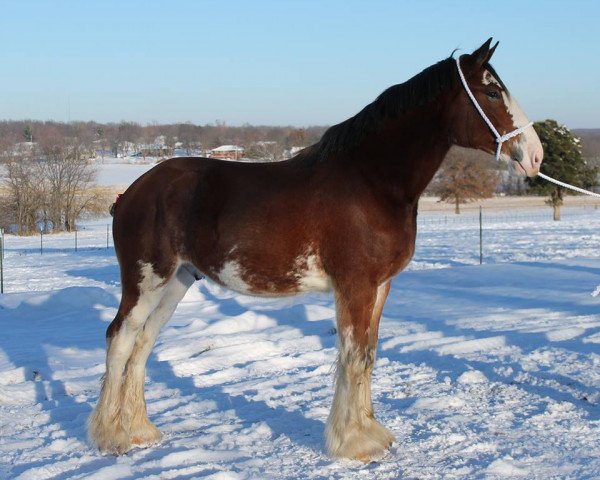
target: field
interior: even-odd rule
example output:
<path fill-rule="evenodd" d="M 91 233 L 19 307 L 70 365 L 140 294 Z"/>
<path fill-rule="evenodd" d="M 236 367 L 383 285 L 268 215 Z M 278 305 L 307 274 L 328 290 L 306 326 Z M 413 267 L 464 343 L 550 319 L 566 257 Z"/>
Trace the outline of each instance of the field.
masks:
<path fill-rule="evenodd" d="M 5 293 L 0 299 L 0 478 L 43 479 L 210 478 L 214 479 L 395 478 L 600 478 L 600 335 L 599 298 L 592 296 L 600 282 L 600 212 L 592 203 L 565 208 L 563 222 L 552 222 L 550 208 L 486 207 L 484 215 L 484 265 L 479 265 L 478 210 L 457 216 L 423 202 L 415 259 L 395 280 L 384 312 L 373 389 L 376 416 L 394 433 L 398 441 L 381 461 L 367 465 L 329 459 L 323 451 L 323 430 L 331 400 L 335 345 L 333 300 L 326 294 L 274 300 L 240 296 L 202 280 L 193 286 L 162 333 L 148 365 L 146 386 L 149 416 L 164 434 L 162 444 L 118 457 L 100 455 L 86 442 L 85 421 L 96 401 L 104 365 L 104 332 L 119 305 L 119 274 L 111 241 L 106 249 L 106 220 L 86 224 L 78 233 L 78 252 L 72 234 L 45 237 L 43 255 L 39 252 L 40 239 L 6 236 Z"/>

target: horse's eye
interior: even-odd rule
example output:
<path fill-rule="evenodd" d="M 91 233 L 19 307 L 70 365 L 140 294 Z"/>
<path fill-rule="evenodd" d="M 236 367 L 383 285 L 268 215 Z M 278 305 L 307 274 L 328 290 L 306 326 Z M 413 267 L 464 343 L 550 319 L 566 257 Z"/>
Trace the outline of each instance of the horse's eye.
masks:
<path fill-rule="evenodd" d="M 494 90 L 490 90 L 492 91 L 489 91 L 485 94 L 491 99 L 498 99 L 500 98 L 500 94 L 496 91 Z"/>

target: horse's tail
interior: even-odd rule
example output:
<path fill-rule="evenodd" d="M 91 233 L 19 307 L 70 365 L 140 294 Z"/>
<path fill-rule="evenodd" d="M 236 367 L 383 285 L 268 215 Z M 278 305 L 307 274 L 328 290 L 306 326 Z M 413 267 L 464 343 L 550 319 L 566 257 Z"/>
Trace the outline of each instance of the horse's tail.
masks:
<path fill-rule="evenodd" d="M 111 205 L 109 208 L 109 213 L 113 218 L 114 216 L 116 207 L 122 195 L 123 194 L 117 194 L 115 202 L 111 204 Z"/>

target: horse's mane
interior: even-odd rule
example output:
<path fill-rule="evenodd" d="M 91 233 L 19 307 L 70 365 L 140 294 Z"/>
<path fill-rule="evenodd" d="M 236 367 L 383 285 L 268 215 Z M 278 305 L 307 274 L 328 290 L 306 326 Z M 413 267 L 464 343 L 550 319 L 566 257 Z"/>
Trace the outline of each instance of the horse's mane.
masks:
<path fill-rule="evenodd" d="M 396 118 L 408 112 L 433 100 L 446 90 L 455 85 L 458 79 L 454 58 L 451 56 L 427 68 L 404 83 L 392 86 L 379 95 L 377 99 L 365 107 L 356 115 L 326 130 L 319 142 L 309 148 L 311 153 L 321 157 L 351 148 L 367 135 L 378 131 L 386 118 Z"/>

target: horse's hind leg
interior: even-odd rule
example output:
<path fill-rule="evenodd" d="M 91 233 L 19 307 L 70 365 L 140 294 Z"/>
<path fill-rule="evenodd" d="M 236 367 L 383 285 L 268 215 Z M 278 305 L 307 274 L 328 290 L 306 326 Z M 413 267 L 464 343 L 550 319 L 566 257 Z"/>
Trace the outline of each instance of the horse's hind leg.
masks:
<path fill-rule="evenodd" d="M 151 264 L 137 263 L 126 270 L 126 275 L 122 275 L 123 281 L 123 294 L 117 315 L 108 328 L 106 335 L 107 343 L 106 370 L 98 402 L 89 420 L 89 436 L 101 451 L 120 454 L 126 452 L 131 446 L 129 435 L 124 429 L 121 416 L 122 408 L 122 398 L 121 391 L 124 368 L 130 357 L 139 332 L 150 315 L 158 305 L 164 294 L 165 284 L 170 278 L 162 278 L 154 272 Z"/>
<path fill-rule="evenodd" d="M 357 459 L 367 462 L 374 456 L 380 454 L 391 445 L 394 439 L 393 435 L 375 419 L 371 397 L 371 376 L 374 364 L 377 345 L 378 328 L 382 310 L 389 291 L 389 281 L 376 288 L 366 287 L 358 292 L 356 288 L 346 290 L 336 289 L 336 303 L 339 345 L 336 375 L 336 386 L 333 403 L 326 427 L 326 444 L 328 452 L 331 456 Z"/>
<path fill-rule="evenodd" d="M 129 434 L 131 444 L 138 445 L 148 445 L 158 442 L 161 437 L 160 433 L 147 417 L 144 393 L 145 366 L 160 330 L 171 317 L 177 306 L 189 288 L 197 278 L 183 265 L 166 285 L 163 296 L 155 310 L 151 313 L 142 330 L 138 333 L 133 351 L 126 366 L 124 382 L 122 388 L 122 425 Z"/>

